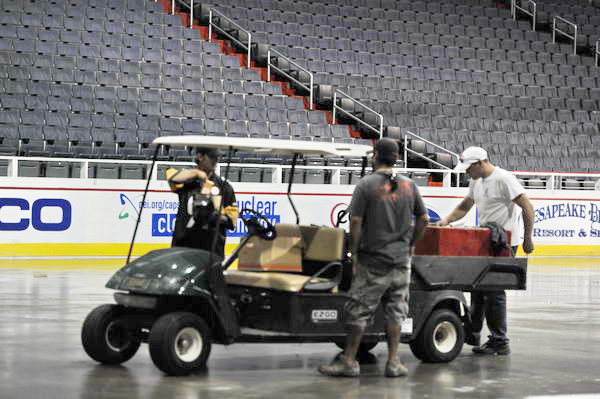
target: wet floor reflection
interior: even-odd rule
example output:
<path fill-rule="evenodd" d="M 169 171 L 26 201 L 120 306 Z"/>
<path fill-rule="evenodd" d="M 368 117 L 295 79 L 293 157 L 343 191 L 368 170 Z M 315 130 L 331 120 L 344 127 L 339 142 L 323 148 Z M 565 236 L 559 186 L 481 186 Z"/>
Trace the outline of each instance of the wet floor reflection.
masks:
<path fill-rule="evenodd" d="M 112 301 L 112 293 L 103 287 L 111 271 L 44 270 L 40 273 L 33 269 L 0 269 L 0 313 L 3 317 L 0 327 L 0 398 L 192 398 L 346 398 L 516 398 L 539 395 L 600 393 L 600 377 L 597 372 L 600 355 L 600 260 L 553 260 L 532 262 L 528 276 L 528 290 L 509 292 L 509 330 L 513 355 L 506 357 L 476 357 L 466 345 L 461 355 L 450 364 L 424 364 L 414 358 L 406 345 L 402 347 L 401 355 L 408 364 L 411 375 L 403 379 L 386 379 L 382 374 L 386 358 L 385 344 L 381 344 L 374 350 L 378 363 L 362 367 L 362 377 L 352 380 L 321 377 L 315 370 L 318 365 L 331 359 L 339 350 L 331 344 L 235 344 L 228 347 L 214 346 L 207 371 L 181 378 L 163 376 L 154 366 L 144 344 L 133 359 L 121 366 L 102 366 L 89 359 L 81 348 L 80 331 L 82 321 L 93 306 Z"/>

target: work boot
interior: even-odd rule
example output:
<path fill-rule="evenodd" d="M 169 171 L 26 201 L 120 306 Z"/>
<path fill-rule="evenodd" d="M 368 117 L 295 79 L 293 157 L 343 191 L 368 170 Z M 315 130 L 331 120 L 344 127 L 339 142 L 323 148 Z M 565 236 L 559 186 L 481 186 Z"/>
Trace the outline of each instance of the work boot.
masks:
<path fill-rule="evenodd" d="M 342 354 L 341 356 L 337 356 L 331 363 L 327 365 L 323 365 L 319 366 L 318 371 L 325 375 L 336 377 L 358 377 L 360 374 L 360 368 L 359 364 L 356 360 L 352 360 L 350 365 L 345 362 L 345 358 Z"/>
<path fill-rule="evenodd" d="M 472 349 L 475 354 L 488 355 L 506 355 L 510 354 L 510 348 L 508 343 L 502 343 L 494 342 L 490 340 L 481 346 L 477 346 Z"/>
<path fill-rule="evenodd" d="M 408 370 L 404 364 L 398 359 L 387 362 L 385 370 L 385 377 L 402 377 L 408 375 Z"/>

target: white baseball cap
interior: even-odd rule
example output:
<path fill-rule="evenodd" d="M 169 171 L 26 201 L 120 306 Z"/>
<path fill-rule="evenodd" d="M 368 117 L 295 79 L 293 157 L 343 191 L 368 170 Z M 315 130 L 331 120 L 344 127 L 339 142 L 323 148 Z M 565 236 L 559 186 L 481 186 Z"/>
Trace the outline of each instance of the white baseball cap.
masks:
<path fill-rule="evenodd" d="M 460 171 L 465 171 L 474 163 L 488 159 L 488 155 L 486 150 L 480 147 L 472 146 L 465 149 L 462 153 L 460 157 L 460 163 L 453 169 Z"/>

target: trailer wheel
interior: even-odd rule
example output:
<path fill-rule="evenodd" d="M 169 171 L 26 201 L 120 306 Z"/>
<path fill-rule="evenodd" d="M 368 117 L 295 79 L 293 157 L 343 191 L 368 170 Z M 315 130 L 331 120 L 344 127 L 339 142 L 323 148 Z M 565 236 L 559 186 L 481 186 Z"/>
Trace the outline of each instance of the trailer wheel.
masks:
<path fill-rule="evenodd" d="M 82 328 L 81 337 L 83 346 L 88 355 L 93 359 L 101 363 L 110 364 L 119 364 L 125 362 L 135 355 L 140 345 L 140 341 L 134 338 L 126 328 L 120 319 L 124 314 L 124 308 L 118 305 L 108 304 L 104 304 L 94 309 L 86 318 Z"/>
<path fill-rule="evenodd" d="M 156 321 L 151 330 L 148 338 L 149 350 L 152 360 L 157 367 L 168 375 L 185 375 L 204 368 L 208 359 L 212 347 L 211 333 L 207 324 L 200 316 L 186 312 L 175 312 L 164 315 Z"/>
<path fill-rule="evenodd" d="M 414 355 L 419 359 L 426 362 L 449 362 L 456 358 L 461 351 L 464 343 L 464 329 L 461 321 L 454 311 L 446 309 L 438 309 L 432 313 L 415 339 L 410 342 L 410 348 Z"/>

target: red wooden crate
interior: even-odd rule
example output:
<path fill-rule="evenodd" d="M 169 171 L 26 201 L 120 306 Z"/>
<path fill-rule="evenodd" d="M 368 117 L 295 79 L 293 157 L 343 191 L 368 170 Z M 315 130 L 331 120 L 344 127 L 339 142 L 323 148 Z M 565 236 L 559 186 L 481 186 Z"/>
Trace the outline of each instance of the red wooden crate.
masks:
<path fill-rule="evenodd" d="M 491 230 L 486 228 L 476 228 L 478 227 L 466 228 L 440 227 L 428 226 L 425 231 L 424 237 L 418 241 L 415 250 L 416 255 L 464 256 L 494 256 L 491 246 Z M 510 249 L 506 249 L 496 256 L 510 256 Z M 510 232 L 508 232 L 508 240 L 510 243 Z"/>

